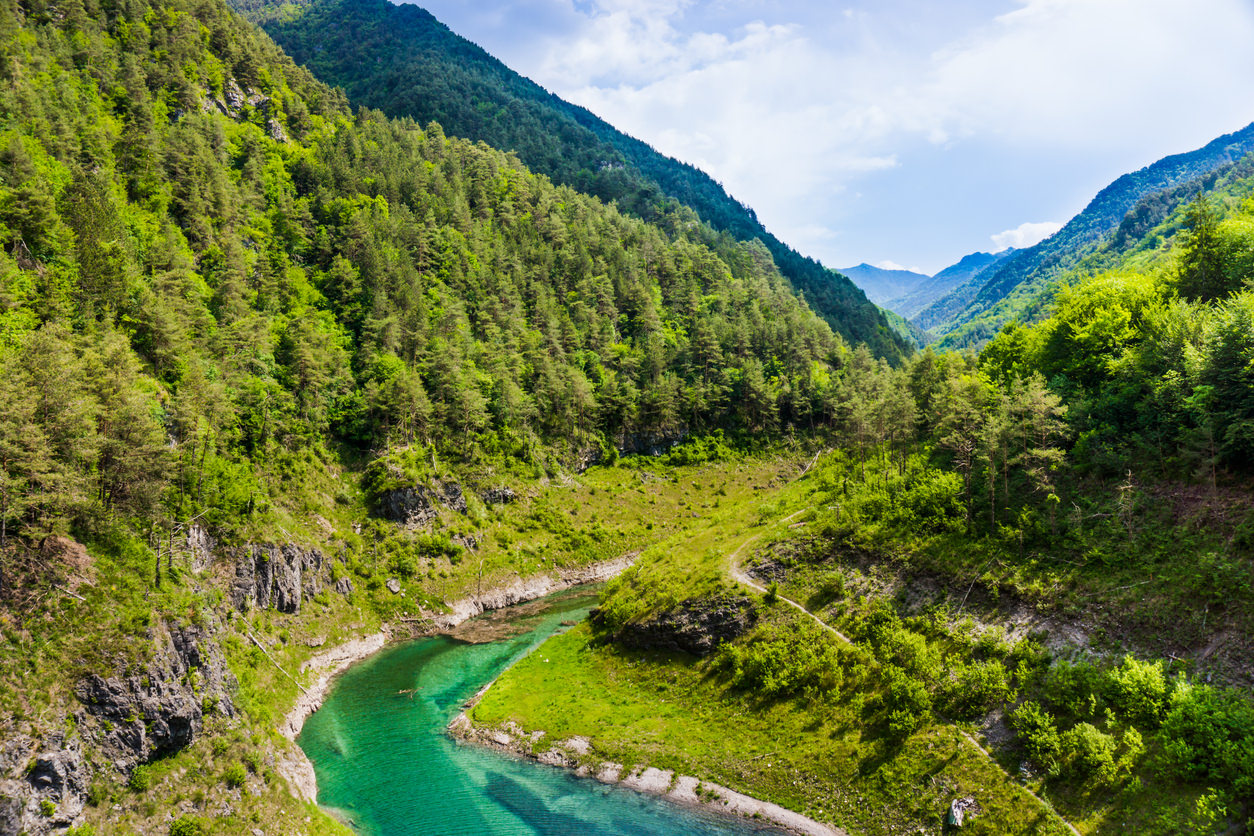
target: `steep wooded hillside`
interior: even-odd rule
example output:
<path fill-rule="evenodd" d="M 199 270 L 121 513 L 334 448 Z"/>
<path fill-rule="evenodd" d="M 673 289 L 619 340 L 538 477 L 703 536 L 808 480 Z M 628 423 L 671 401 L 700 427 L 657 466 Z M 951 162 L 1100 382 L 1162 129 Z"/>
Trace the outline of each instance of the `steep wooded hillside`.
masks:
<path fill-rule="evenodd" d="M 1005 323 L 1025 311 L 1033 299 L 1054 280 L 1119 233 L 1119 229 L 1130 212 L 1147 213 L 1157 194 L 1174 193 L 1183 186 L 1193 194 L 1205 186 L 1206 178 L 1229 167 L 1254 149 L 1254 124 L 1218 138 L 1196 151 L 1166 157 L 1139 171 L 1124 175 L 1102 190 L 1080 214 L 1070 220 L 1058 233 L 993 267 L 985 269 L 911 319 L 918 327 L 942 337 L 941 346 L 958 347 L 983 344 Z"/>
<path fill-rule="evenodd" d="M 662 155 L 644 143 L 622 133 L 584 109 L 563 101 L 510 69 L 478 47 L 455 34 L 420 7 L 410 4 L 393 5 L 385 0 L 329 0 L 280 4 L 263 0 L 236 0 L 234 6 L 260 22 L 282 47 L 322 80 L 345 89 L 351 102 L 424 123 L 438 121 L 447 133 L 517 153 L 524 164 L 558 182 L 618 204 L 627 213 L 648 219 L 659 218 L 673 201 L 692 208 L 708 224 L 740 241 L 762 240 L 778 267 L 822 317 L 850 343 L 866 342 L 876 354 L 897 363 L 910 349 L 857 287 L 835 272 L 801 255 L 767 231 L 749 208 L 727 194 L 717 182 L 694 167 Z"/>

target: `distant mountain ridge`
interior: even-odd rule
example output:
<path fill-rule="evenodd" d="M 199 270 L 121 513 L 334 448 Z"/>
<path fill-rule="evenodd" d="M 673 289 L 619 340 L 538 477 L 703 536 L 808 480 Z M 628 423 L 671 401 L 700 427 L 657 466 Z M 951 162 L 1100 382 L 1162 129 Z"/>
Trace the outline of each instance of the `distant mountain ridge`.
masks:
<path fill-rule="evenodd" d="M 343 88 L 353 104 L 379 109 L 391 116 L 408 116 L 422 124 L 437 121 L 447 133 L 516 153 L 529 168 L 649 221 L 661 218 L 670 199 L 690 208 L 705 222 L 740 241 L 762 240 L 781 272 L 835 331 L 851 342 L 865 342 L 876 354 L 897 362 L 912 350 L 907 341 L 894 331 L 886 318 L 851 281 L 813 259 L 801 255 L 766 230 L 751 209 L 728 195 L 721 185 L 699 169 L 664 156 L 645 143 L 626 135 L 585 109 L 566 102 L 513 71 L 479 47 L 454 33 L 425 10 L 410 4 L 395 6 L 384 0 L 300 0 L 283 4 L 269 0 L 230 0 L 237 10 L 263 27 L 284 50 L 323 81 Z"/>
<path fill-rule="evenodd" d="M 886 304 L 890 300 L 910 293 L 916 288 L 930 279 L 928 275 L 905 269 L 888 269 L 864 263 L 852 267 L 840 268 L 839 272 L 847 277 L 863 290 L 871 301 L 883 307 L 892 307 Z"/>
<path fill-rule="evenodd" d="M 966 255 L 956 263 L 940 271 L 913 289 L 910 293 L 887 301 L 884 306 L 910 320 L 927 307 L 986 269 L 1000 263 L 1019 251 L 1014 248 L 1010 248 L 997 253 L 978 252 Z"/>
<path fill-rule="evenodd" d="M 1006 322 L 1019 316 L 1050 283 L 1117 235 L 1125 217 L 1155 195 L 1198 181 L 1195 191 L 1202 187 L 1201 179 L 1235 163 L 1254 149 L 1254 123 L 1240 130 L 1217 138 L 1200 149 L 1166 157 L 1138 171 L 1123 175 L 1099 192 L 1083 211 L 1069 221 L 1060 231 L 1034 246 L 1016 252 L 1011 258 L 988 266 L 911 318 L 912 324 L 939 337 L 941 347 L 977 346 L 988 340 Z"/>
<path fill-rule="evenodd" d="M 864 263 L 839 270 L 865 292 L 870 300 L 896 316 L 890 318 L 900 333 L 909 333 L 915 342 L 926 342 L 926 335 L 914 322 L 903 328 L 898 318 L 908 320 L 945 295 L 983 270 L 1006 259 L 1017 252 L 1013 247 L 995 254 L 980 252 L 970 254 L 932 276 L 904 269 L 890 269 Z"/>

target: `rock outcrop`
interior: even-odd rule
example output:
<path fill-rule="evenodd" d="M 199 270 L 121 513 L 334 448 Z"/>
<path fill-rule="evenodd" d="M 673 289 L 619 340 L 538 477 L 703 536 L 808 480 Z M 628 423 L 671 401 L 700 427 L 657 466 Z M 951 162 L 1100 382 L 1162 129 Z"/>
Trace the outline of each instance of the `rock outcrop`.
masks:
<path fill-rule="evenodd" d="M 115 767 L 127 774 L 138 764 L 188 746 L 202 730 L 205 711 L 214 711 L 229 717 L 235 714 L 232 694 L 238 687 L 213 636 L 212 627 L 173 627 L 156 637 L 154 655 L 139 675 L 107 677 L 90 674 L 79 681 L 74 692 L 96 723 L 84 723 L 83 734 Z"/>
<path fill-rule="evenodd" d="M 82 812 L 86 799 L 90 773 L 85 763 L 81 740 L 58 734 L 47 741 L 42 750 L 29 738 L 22 736 L 10 741 L 1 755 L 3 770 L 0 774 L 0 836 L 35 835 L 61 831 L 73 824 Z"/>
<path fill-rule="evenodd" d="M 622 646 L 639 649 L 663 649 L 678 650 L 699 656 L 708 655 L 724 642 L 732 640 L 748 631 L 756 621 L 757 613 L 752 601 L 746 596 L 724 596 L 715 598 L 690 599 L 671 609 L 638 622 L 629 622 L 613 630 L 613 639 Z M 590 619 L 594 627 L 605 627 L 599 611 L 594 611 Z"/>
<path fill-rule="evenodd" d="M 203 526 L 194 523 L 187 528 L 184 548 L 193 571 L 202 572 L 212 564 L 216 542 Z"/>
<path fill-rule="evenodd" d="M 232 590 L 232 604 L 241 611 L 247 611 L 252 605 L 262 609 L 272 608 L 287 613 L 298 613 L 303 598 L 312 598 L 322 590 L 322 574 L 327 561 L 319 550 L 302 548 L 290 545 L 249 545 L 236 555 L 236 575 Z"/>
<path fill-rule="evenodd" d="M 490 505 L 497 505 L 510 504 L 516 501 L 517 495 L 515 491 L 507 486 L 500 486 L 483 490 L 480 495 L 484 502 Z"/>
<path fill-rule="evenodd" d="M 431 486 L 420 484 L 388 490 L 379 495 L 376 501 L 376 512 L 385 519 L 413 527 L 423 526 L 436 519 L 438 514 L 437 505 L 464 514 L 467 510 L 466 498 L 460 484 L 454 481 L 434 481 Z"/>

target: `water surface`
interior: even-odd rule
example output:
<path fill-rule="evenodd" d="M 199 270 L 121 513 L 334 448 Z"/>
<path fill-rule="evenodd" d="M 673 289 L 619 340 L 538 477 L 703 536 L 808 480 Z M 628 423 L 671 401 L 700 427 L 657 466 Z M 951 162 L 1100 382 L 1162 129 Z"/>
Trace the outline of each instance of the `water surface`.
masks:
<path fill-rule="evenodd" d="M 776 831 L 674 805 L 657 798 L 579 778 L 561 770 L 452 741 L 443 731 L 464 702 L 512 663 L 562 627 L 560 622 L 582 619 L 595 601 L 586 590 L 562 593 L 526 607 L 510 624 L 518 634 L 488 643 L 471 644 L 444 637 L 422 639 L 389 648 L 348 670 L 335 684 L 323 707 L 309 718 L 298 740 L 318 774 L 319 804 L 332 809 L 358 832 L 372 836 L 487 836 L 679 836 L 739 836 Z"/>

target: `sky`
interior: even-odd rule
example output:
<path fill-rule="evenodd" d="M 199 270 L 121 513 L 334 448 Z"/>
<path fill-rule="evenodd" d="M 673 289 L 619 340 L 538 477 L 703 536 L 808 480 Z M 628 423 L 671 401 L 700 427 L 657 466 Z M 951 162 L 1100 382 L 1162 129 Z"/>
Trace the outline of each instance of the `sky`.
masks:
<path fill-rule="evenodd" d="M 864 262 L 934 273 L 968 253 L 1031 245 L 1057 229 L 1114 179 L 1167 155 L 1191 150 L 1254 121 L 1254 0 L 863 0 L 419 0 L 437 18 L 517 71 L 669 155 L 701 167 L 755 212 L 767 228 L 789 244 L 837 269 Z"/>

